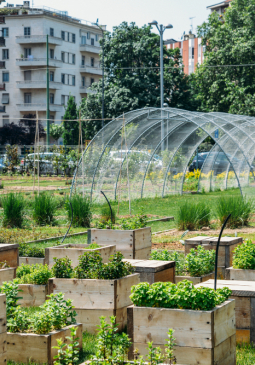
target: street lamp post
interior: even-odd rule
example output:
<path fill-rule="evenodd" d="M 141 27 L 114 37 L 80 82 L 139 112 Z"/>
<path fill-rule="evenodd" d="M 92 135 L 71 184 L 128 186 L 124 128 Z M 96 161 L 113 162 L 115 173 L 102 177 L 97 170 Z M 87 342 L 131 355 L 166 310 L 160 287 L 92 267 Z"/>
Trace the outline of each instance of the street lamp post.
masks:
<path fill-rule="evenodd" d="M 161 102 L 160 100 L 161 111 L 161 115 L 163 115 L 164 99 L 164 77 L 163 58 L 163 34 L 166 29 L 171 29 L 174 27 L 170 24 L 166 25 L 167 26 L 162 25 L 158 25 L 158 22 L 156 20 L 152 20 L 154 21 L 147 23 L 152 26 L 155 25 L 157 28 L 159 32 L 160 36 L 160 96 Z M 164 136 L 164 120 L 162 120 L 161 123 L 161 141 L 162 139 L 161 148 L 162 153 L 164 149 L 164 140 L 163 142 Z"/>
<path fill-rule="evenodd" d="M 104 29 L 98 23 L 98 19 L 97 22 L 95 24 L 102 32 L 102 129 L 104 126 Z"/>

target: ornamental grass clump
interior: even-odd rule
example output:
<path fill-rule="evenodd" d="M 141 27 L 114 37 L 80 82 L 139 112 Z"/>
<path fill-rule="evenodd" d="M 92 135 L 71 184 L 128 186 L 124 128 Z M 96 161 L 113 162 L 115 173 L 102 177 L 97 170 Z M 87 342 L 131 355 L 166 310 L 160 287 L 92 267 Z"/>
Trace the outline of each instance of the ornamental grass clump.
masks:
<path fill-rule="evenodd" d="M 215 290 L 205 287 L 201 287 L 195 288 L 191 281 L 185 280 L 175 284 L 168 282 L 156 282 L 151 285 L 144 282 L 134 286 L 132 286 L 130 299 L 135 306 L 144 307 L 174 308 L 181 309 L 204 310 L 210 310 L 227 300 L 232 293 L 230 289 L 227 287 Z"/>
<path fill-rule="evenodd" d="M 236 269 L 244 269 L 255 270 L 255 246 L 252 242 L 251 240 L 248 241 L 236 247 L 234 251 L 233 262 L 233 268 Z"/>
<path fill-rule="evenodd" d="M 198 229 L 202 227 L 207 226 L 210 224 L 210 209 L 206 204 L 202 202 L 196 203 L 189 201 L 185 200 L 182 204 L 181 203 L 178 210 L 177 211 L 176 222 L 177 220 L 177 226 L 179 230 L 193 230 Z"/>
<path fill-rule="evenodd" d="M 218 198 L 216 206 L 216 215 L 222 225 L 230 213 L 231 216 L 227 223 L 227 227 L 234 228 L 241 226 L 247 226 L 252 215 L 254 211 L 254 200 L 249 200 L 241 196 L 231 196 L 227 197 L 222 197 Z"/>
<path fill-rule="evenodd" d="M 88 196 L 84 196 L 77 194 L 75 194 L 71 199 L 70 201 L 72 206 L 72 209 L 68 200 L 66 203 L 66 208 L 68 215 L 70 222 L 73 214 L 73 226 L 80 227 L 85 227 L 89 229 L 92 218 L 92 205 L 89 197 Z"/>
<path fill-rule="evenodd" d="M 37 224 L 41 225 L 53 224 L 55 220 L 54 217 L 57 208 L 57 204 L 53 196 L 43 193 L 41 195 L 35 196 L 33 204 L 33 217 Z"/>
<path fill-rule="evenodd" d="M 23 196 L 19 194 L 10 193 L 3 197 L 2 196 L 1 202 L 2 200 L 2 206 L 4 210 L 3 213 L 3 222 L 2 220 L 3 227 L 8 228 L 21 228 L 23 224 L 24 218 L 24 210 L 25 206 Z"/>

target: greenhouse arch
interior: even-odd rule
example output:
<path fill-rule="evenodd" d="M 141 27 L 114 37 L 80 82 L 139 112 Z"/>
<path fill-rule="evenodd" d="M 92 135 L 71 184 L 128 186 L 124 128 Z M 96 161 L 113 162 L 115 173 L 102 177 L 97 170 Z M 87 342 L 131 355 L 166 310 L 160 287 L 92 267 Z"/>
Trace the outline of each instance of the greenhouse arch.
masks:
<path fill-rule="evenodd" d="M 255 118 L 251 117 L 221 113 L 201 113 L 172 108 L 146 108 L 129 112 L 113 120 L 97 133 L 84 152 L 80 161 L 73 180 L 72 190 L 80 189 L 94 200 L 103 198 L 100 191 L 104 191 L 109 199 L 119 199 L 148 197 L 161 196 L 172 194 L 182 194 L 185 177 L 198 146 L 209 136 L 215 141 L 214 146 L 205 154 L 198 182 L 198 192 L 206 191 L 223 190 L 229 188 L 239 188 L 242 195 L 252 195 L 255 186 L 253 161 L 255 157 Z"/>

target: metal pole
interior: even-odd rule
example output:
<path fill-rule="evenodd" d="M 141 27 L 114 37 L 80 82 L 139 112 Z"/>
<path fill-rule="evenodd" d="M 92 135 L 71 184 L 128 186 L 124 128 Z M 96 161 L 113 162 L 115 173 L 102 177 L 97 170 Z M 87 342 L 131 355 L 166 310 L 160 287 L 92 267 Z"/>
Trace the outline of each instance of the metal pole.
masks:
<path fill-rule="evenodd" d="M 103 29 L 101 29 L 102 31 L 103 42 L 102 43 L 102 129 L 104 126 L 104 33 Z"/>
<path fill-rule="evenodd" d="M 163 69 L 163 38 L 164 28 L 162 24 L 159 26 L 160 40 L 160 94 L 161 116 L 162 114 L 162 110 L 164 102 L 164 90 Z M 161 148 L 161 152 L 165 151 L 164 150 L 164 120 L 162 120 L 161 123 L 161 142 L 162 140 Z"/>
<path fill-rule="evenodd" d="M 48 38 L 48 34 L 46 37 L 47 59 L 47 67 L 46 76 L 47 80 L 46 95 L 46 106 L 47 110 L 46 110 L 47 128 L 47 137 L 46 143 L 48 147 L 50 143 L 50 135 L 49 131 L 50 127 L 50 123 L 49 118 L 50 118 L 49 101 L 49 55 Z"/>
<path fill-rule="evenodd" d="M 196 170 L 198 170 L 198 147 L 196 150 Z"/>

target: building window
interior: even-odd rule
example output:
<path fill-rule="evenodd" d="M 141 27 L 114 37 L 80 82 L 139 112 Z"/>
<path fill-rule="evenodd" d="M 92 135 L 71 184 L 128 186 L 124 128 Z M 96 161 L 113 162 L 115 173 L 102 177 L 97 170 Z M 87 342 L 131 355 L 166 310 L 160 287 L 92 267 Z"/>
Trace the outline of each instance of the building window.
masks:
<path fill-rule="evenodd" d="M 72 54 L 72 64 L 75 64 L 75 54 Z"/>
<path fill-rule="evenodd" d="M 31 48 L 24 48 L 24 58 L 30 58 L 27 56 L 31 56 Z"/>
<path fill-rule="evenodd" d="M 192 59 L 194 59 L 194 47 L 192 47 Z"/>
<path fill-rule="evenodd" d="M 54 72 L 52 71 L 50 71 L 50 81 L 54 81 Z"/>
<path fill-rule="evenodd" d="M 31 93 L 24 93 L 24 103 L 27 104 L 31 104 Z"/>
<path fill-rule="evenodd" d="M 82 76 L 81 85 L 83 87 L 85 87 L 85 76 Z"/>
<path fill-rule="evenodd" d="M 50 49 L 50 58 L 53 59 L 54 59 L 54 49 Z"/>
<path fill-rule="evenodd" d="M 61 95 L 61 105 L 65 105 L 65 95 Z"/>
<path fill-rule="evenodd" d="M 31 72 L 29 69 L 28 71 L 24 71 L 24 80 L 27 81 L 31 81 Z"/>
<path fill-rule="evenodd" d="M 3 72 L 2 74 L 2 78 L 3 82 L 9 82 L 9 72 Z"/>
<path fill-rule="evenodd" d="M 90 39 L 90 32 L 87 32 L 87 39 Z"/>
<path fill-rule="evenodd" d="M 72 86 L 75 86 L 75 76 L 72 76 Z"/>
<path fill-rule="evenodd" d="M 6 59 L 4 60 L 9 59 L 9 49 L 3 49 L 2 52 L 2 58 L 3 60 Z"/>
<path fill-rule="evenodd" d="M 31 34 L 31 28 L 29 27 L 24 27 L 24 36 L 30 36 Z"/>
<path fill-rule="evenodd" d="M 94 78 L 91 78 L 91 84 L 90 82 L 91 86 L 94 82 Z"/>
<path fill-rule="evenodd" d="M 69 43 L 70 39 L 70 34 L 71 33 L 67 32 L 67 40 Z"/>
<path fill-rule="evenodd" d="M 61 80 L 62 84 L 65 84 L 65 74 L 61 74 Z"/>
<path fill-rule="evenodd" d="M 94 46 L 94 38 L 91 38 L 91 45 Z"/>
<path fill-rule="evenodd" d="M 75 43 L 76 41 L 76 35 L 74 34 L 72 34 L 72 43 Z"/>
<path fill-rule="evenodd" d="M 81 65 L 84 66 L 85 66 L 85 56 L 82 56 Z"/>
<path fill-rule="evenodd" d="M 50 101 L 50 104 L 54 104 L 54 94 L 52 93 L 50 93 L 50 99 L 49 97 Z"/>
<path fill-rule="evenodd" d="M 91 58 L 91 67 L 94 67 L 94 58 Z"/>
<path fill-rule="evenodd" d="M 9 37 L 9 28 L 2 28 L 2 36 L 5 37 Z"/>
<path fill-rule="evenodd" d="M 61 36 L 62 40 L 65 40 L 65 31 L 61 31 Z"/>
<path fill-rule="evenodd" d="M 84 45 L 86 44 L 86 36 L 81 36 L 81 44 Z"/>
<path fill-rule="evenodd" d="M 54 37 L 54 29 L 52 28 L 50 28 L 50 36 Z"/>
<path fill-rule="evenodd" d="M 99 37 L 97 34 L 95 37 L 96 41 L 98 41 Z"/>
<path fill-rule="evenodd" d="M 61 52 L 61 58 L 62 62 L 65 62 L 65 52 Z"/>
<path fill-rule="evenodd" d="M 3 93 L 2 96 L 2 104 L 9 104 L 9 93 Z"/>
<path fill-rule="evenodd" d="M 9 124 L 9 115 L 5 115 L 2 117 L 3 125 L 4 126 Z"/>

